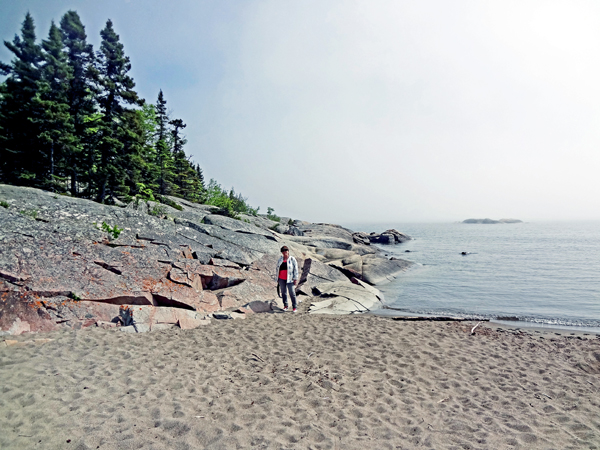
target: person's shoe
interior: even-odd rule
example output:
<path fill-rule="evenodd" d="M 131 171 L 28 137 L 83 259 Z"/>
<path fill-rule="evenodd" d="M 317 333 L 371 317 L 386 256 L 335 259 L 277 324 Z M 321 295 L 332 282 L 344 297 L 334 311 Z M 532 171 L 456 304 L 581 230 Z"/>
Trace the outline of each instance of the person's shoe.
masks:
<path fill-rule="evenodd" d="M 293 312 L 296 313 L 297 312 L 297 308 L 293 308 Z"/>
<path fill-rule="evenodd" d="M 283 309 L 285 311 L 287 311 L 288 310 L 288 306 L 284 306 Z"/>

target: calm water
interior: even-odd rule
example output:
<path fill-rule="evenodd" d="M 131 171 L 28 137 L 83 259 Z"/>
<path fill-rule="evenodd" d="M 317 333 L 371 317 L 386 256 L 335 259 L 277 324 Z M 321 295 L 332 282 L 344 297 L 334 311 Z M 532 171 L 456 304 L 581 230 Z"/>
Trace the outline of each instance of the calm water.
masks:
<path fill-rule="evenodd" d="M 387 224 L 369 227 L 355 226 L 349 228 L 365 231 L 382 231 L 389 228 L 395 228 L 412 236 L 414 240 L 395 246 L 382 246 L 390 256 L 395 256 L 414 261 L 417 265 L 391 283 L 379 288 L 384 292 L 388 306 L 400 309 L 402 313 L 446 315 L 479 318 L 517 317 L 520 325 L 538 325 L 600 329 L 600 223 L 596 222 L 562 223 L 533 223 L 485 225 L 456 223 L 442 224 Z M 381 314 L 399 314 L 384 309 Z M 469 252 L 467 256 L 460 255 L 462 251 Z"/>

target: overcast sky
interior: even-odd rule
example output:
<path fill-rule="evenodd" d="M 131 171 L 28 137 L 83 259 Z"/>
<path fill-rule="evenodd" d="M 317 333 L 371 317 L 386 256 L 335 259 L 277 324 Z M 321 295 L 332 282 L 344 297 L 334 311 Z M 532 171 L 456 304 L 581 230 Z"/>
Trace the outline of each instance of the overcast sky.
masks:
<path fill-rule="evenodd" d="M 0 39 L 13 40 L 28 9 L 35 19 L 39 38 L 46 38 L 51 18 L 58 22 L 67 9 L 78 10 L 95 50 L 99 47 L 99 32 L 110 17 L 131 61 L 138 92 L 152 103 L 162 88 L 173 116 L 187 122 L 187 151 L 203 168 L 206 179 L 214 178 L 226 188 L 233 186 L 264 213 L 269 205 L 279 214 L 312 221 L 337 223 L 455 221 L 472 217 L 517 218 L 530 221 L 600 219 L 600 1 L 534 1 L 268 0 L 264 1 L 134 0 L 0 0 Z M 12 55 L 2 47 L 0 60 L 8 62 Z"/>

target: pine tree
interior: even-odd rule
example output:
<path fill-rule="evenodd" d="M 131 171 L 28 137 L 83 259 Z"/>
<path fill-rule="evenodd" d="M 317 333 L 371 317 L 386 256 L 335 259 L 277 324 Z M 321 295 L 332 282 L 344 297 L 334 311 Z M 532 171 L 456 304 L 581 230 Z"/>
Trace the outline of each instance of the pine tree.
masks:
<path fill-rule="evenodd" d="M 172 133 L 173 139 L 173 154 L 174 176 L 176 188 L 176 195 L 191 201 L 199 201 L 201 198 L 201 190 L 197 172 L 193 165 L 189 160 L 185 153 L 183 147 L 187 141 L 181 135 L 180 130 L 186 127 L 181 119 L 176 119 L 169 122 L 173 127 Z"/>
<path fill-rule="evenodd" d="M 162 89 L 159 92 L 157 102 L 155 109 L 156 110 L 157 134 L 157 140 L 166 140 L 169 121 L 166 105 L 166 101 L 163 94 Z"/>
<path fill-rule="evenodd" d="M 148 189 L 155 194 L 159 194 L 159 186 L 158 182 L 160 175 L 160 169 L 158 165 L 158 159 L 156 146 L 157 142 L 157 119 L 156 108 L 153 104 L 145 103 L 140 110 L 135 110 L 138 117 L 138 122 L 140 125 L 141 149 L 140 153 L 142 162 L 141 175 L 143 189 Z M 139 185 L 132 193 L 139 194 Z"/>
<path fill-rule="evenodd" d="M 102 114 L 101 127 L 101 137 L 98 145 L 99 153 L 97 169 L 95 176 L 96 201 L 105 202 L 107 198 L 113 198 L 119 195 L 125 195 L 129 192 L 126 181 L 126 165 L 134 160 L 126 153 L 135 147 L 126 147 L 122 142 L 128 132 L 128 123 L 124 118 L 124 113 L 127 105 L 140 105 L 144 103 L 134 90 L 135 83 L 128 73 L 131 68 L 130 60 L 124 53 L 124 47 L 115 31 L 111 20 L 107 20 L 106 26 L 101 32 L 102 42 L 98 56 L 100 61 L 99 69 L 102 91 L 99 97 L 99 103 Z"/>
<path fill-rule="evenodd" d="M 156 107 L 157 140 L 156 145 L 157 164 L 159 171 L 157 183 L 159 187 L 158 194 L 163 195 L 172 193 L 174 164 L 173 157 L 168 144 L 168 136 L 169 120 L 164 97 L 162 90 L 160 90 L 158 96 Z"/>
<path fill-rule="evenodd" d="M 206 191 L 206 187 L 203 172 L 203 171 L 198 163 L 194 168 L 196 171 L 198 182 L 199 187 L 202 192 Z"/>
<path fill-rule="evenodd" d="M 68 156 L 67 166 L 70 179 L 70 189 L 72 197 L 80 195 L 79 184 L 83 184 L 87 190 L 87 196 L 91 195 L 90 190 L 94 165 L 98 125 L 100 115 L 96 112 L 98 89 L 97 85 L 98 75 L 95 66 L 95 57 L 92 45 L 88 44 L 85 29 L 76 11 L 68 11 L 61 19 L 60 26 L 69 66 L 72 73 L 68 95 L 69 112 L 74 132 L 74 141 Z"/>
<path fill-rule="evenodd" d="M 184 150 L 186 141 L 181 132 L 186 126 L 181 119 L 169 120 L 164 94 L 160 90 L 156 106 L 145 105 L 134 90 L 135 83 L 128 73 L 132 66 L 109 19 L 101 33 L 102 43 L 97 55 L 86 39 L 85 29 L 76 11 L 69 11 L 61 18 L 60 29 L 52 22 L 48 36 L 40 45 L 36 44 L 35 27 L 31 15 L 27 14 L 21 28 L 21 35 L 4 44 L 15 55 L 10 64 L 0 63 L 0 73 L 8 77 L 0 85 L 0 181 L 64 191 L 70 189 L 72 196 L 83 196 L 110 203 L 116 196 L 143 195 L 151 198 L 153 193 L 178 195 L 192 201 L 205 202 L 221 207 L 223 213 L 233 217 L 239 212 L 258 212 L 248 206 L 245 198 L 231 190 L 226 192 L 213 180 L 206 186 L 201 166 L 191 163 Z"/>
<path fill-rule="evenodd" d="M 56 25 L 52 22 L 49 33 L 48 39 L 42 42 L 44 62 L 42 69 L 42 76 L 39 85 L 39 94 L 35 100 L 39 103 L 39 107 L 43 112 L 37 119 L 41 154 L 42 158 L 39 162 L 45 173 L 43 177 L 42 187 L 52 190 L 64 191 L 64 176 L 67 168 L 66 163 L 73 149 L 75 140 L 73 123 L 70 116 L 68 99 L 70 83 L 72 78 L 72 71 L 68 63 L 67 55 L 63 50 L 62 34 Z"/>
<path fill-rule="evenodd" d="M 175 194 L 185 198 L 185 193 L 187 192 L 186 185 L 186 180 L 187 176 L 186 171 L 186 167 L 188 162 L 183 148 L 185 141 L 180 134 L 180 130 L 186 127 L 186 126 L 181 119 L 174 119 L 168 123 L 173 126 L 172 133 L 172 140 L 173 146 L 172 150 L 173 160 L 173 171 L 175 187 Z"/>
<path fill-rule="evenodd" d="M 15 56 L 10 65 L 0 62 L 0 74 L 8 76 L 3 84 L 0 94 L 0 128 L 2 135 L 0 139 L 0 173 L 4 182 L 34 186 L 40 183 L 39 165 L 40 157 L 38 149 L 38 133 L 36 129 L 36 118 L 40 115 L 39 104 L 35 99 L 38 94 L 39 83 L 41 76 L 40 66 L 42 62 L 42 55 L 40 47 L 36 42 L 34 19 L 27 13 L 21 29 L 21 36 L 15 36 L 12 42 L 4 41 L 5 45 Z"/>
<path fill-rule="evenodd" d="M 119 193 L 122 195 L 136 195 L 139 191 L 139 186 L 145 183 L 145 174 L 151 171 L 145 159 L 144 125 L 140 114 L 140 110 L 127 109 L 122 112 L 121 119 L 123 122 L 123 126 L 120 131 L 120 140 L 123 145 L 123 150 L 119 158 L 120 163 L 124 174 Z"/>

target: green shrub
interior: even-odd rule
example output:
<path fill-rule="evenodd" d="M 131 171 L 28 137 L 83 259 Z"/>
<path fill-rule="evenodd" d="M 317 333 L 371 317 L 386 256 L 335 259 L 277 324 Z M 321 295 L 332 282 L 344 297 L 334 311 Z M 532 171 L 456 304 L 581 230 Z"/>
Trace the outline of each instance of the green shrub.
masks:
<path fill-rule="evenodd" d="M 135 183 L 137 184 L 138 192 L 135 197 L 142 200 L 149 201 L 155 201 L 155 198 L 151 188 L 147 187 L 144 183 Z"/>
<path fill-rule="evenodd" d="M 164 205 L 158 204 L 154 204 L 153 208 L 149 211 L 149 214 L 155 216 L 159 217 L 163 217 L 166 216 L 166 208 Z"/>
<path fill-rule="evenodd" d="M 122 228 L 118 228 L 116 224 L 112 227 L 105 222 L 103 221 L 101 228 L 103 232 L 104 231 L 112 235 L 114 239 L 117 239 L 123 230 Z"/>
<path fill-rule="evenodd" d="M 4 207 L 4 208 L 8 209 L 10 205 L 5 201 L 0 201 L 0 206 Z"/>
<path fill-rule="evenodd" d="M 268 207 L 267 210 L 267 218 L 274 221 L 279 222 L 281 221 L 281 218 L 278 216 L 274 214 L 274 209 L 270 207 Z"/>
<path fill-rule="evenodd" d="M 206 189 L 205 194 L 204 203 L 208 205 L 216 206 L 220 209 L 215 213 L 239 219 L 239 213 L 257 216 L 258 212 L 260 208 L 253 208 L 247 203 L 247 199 L 240 194 L 236 194 L 233 187 L 229 192 L 225 190 L 213 179 L 211 179 Z"/>
<path fill-rule="evenodd" d="M 37 219 L 38 211 L 34 209 L 32 210 L 21 210 L 20 213 L 29 217 L 34 218 L 32 219 Z"/>

